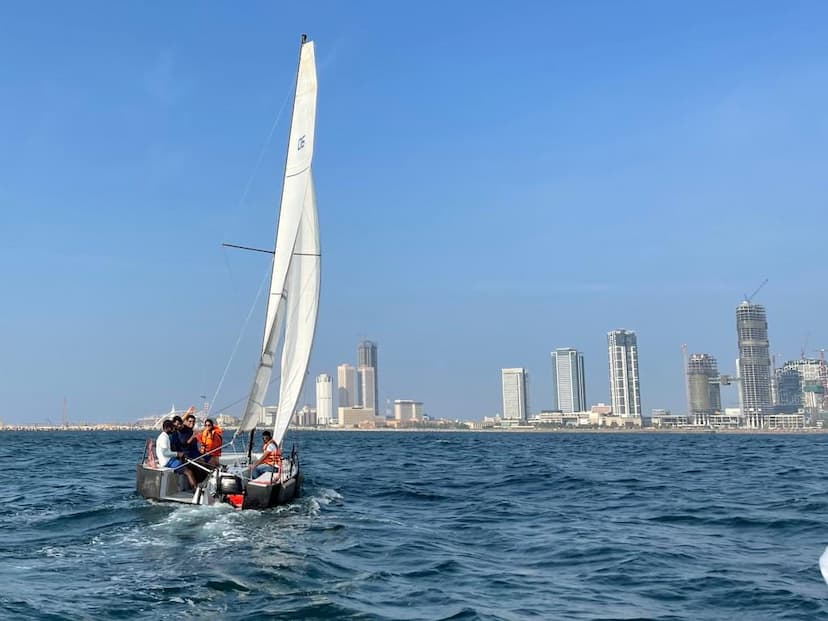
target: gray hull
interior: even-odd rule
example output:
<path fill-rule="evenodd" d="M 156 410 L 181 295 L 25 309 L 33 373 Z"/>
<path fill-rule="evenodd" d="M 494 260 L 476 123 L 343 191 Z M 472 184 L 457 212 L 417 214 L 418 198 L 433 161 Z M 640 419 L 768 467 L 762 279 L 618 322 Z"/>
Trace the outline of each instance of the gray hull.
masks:
<path fill-rule="evenodd" d="M 185 490 L 186 480 L 183 475 L 169 469 L 154 468 L 145 464 L 137 464 L 136 492 L 144 498 L 157 501 L 196 505 L 209 505 L 225 502 L 242 509 L 265 509 L 289 503 L 300 494 L 303 476 L 300 471 L 283 482 L 263 483 L 247 481 L 220 472 L 210 476 L 194 490 Z M 233 486 L 226 485 L 220 479 L 227 481 L 227 477 L 233 478 Z"/>

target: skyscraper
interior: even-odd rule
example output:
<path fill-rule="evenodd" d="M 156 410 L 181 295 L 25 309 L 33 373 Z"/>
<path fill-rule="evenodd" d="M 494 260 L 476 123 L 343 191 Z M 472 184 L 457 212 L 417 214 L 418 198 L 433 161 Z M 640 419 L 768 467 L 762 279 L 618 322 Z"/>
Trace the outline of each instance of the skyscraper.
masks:
<path fill-rule="evenodd" d="M 719 377 L 716 358 L 710 355 L 703 354 L 692 354 L 688 360 L 687 375 L 690 403 L 689 402 L 690 414 L 712 414 L 717 411 L 721 411 L 721 389 L 718 381 Z"/>
<path fill-rule="evenodd" d="M 776 376 L 778 389 L 778 402 L 775 406 L 779 411 L 789 413 L 794 413 L 798 411 L 799 407 L 803 405 L 803 380 L 802 375 L 798 369 L 794 366 L 790 366 L 786 364 L 783 368 L 776 370 Z"/>
<path fill-rule="evenodd" d="M 639 370 L 636 334 L 632 331 L 624 330 L 615 330 L 608 333 L 608 349 L 610 380 L 610 388 L 613 412 L 616 416 L 641 416 L 641 409 L 639 379 Z"/>
<path fill-rule="evenodd" d="M 553 366 L 553 382 L 556 398 L 556 408 L 565 413 L 586 411 L 585 380 L 583 354 L 572 348 L 558 348 L 551 354 Z"/>
<path fill-rule="evenodd" d="M 504 368 L 502 371 L 502 393 L 503 411 L 502 415 L 504 419 L 516 420 L 524 422 L 527 420 L 529 407 L 528 402 L 528 390 L 527 386 L 528 374 L 524 368 Z"/>
<path fill-rule="evenodd" d="M 357 371 L 358 375 L 358 393 L 359 395 L 357 404 L 366 409 L 373 409 L 376 413 L 377 405 L 375 400 L 377 391 L 376 389 L 375 372 L 374 367 L 368 366 L 360 366 Z"/>
<path fill-rule="evenodd" d="M 378 394 L 378 372 L 377 349 L 376 343 L 368 340 L 363 340 L 358 347 L 358 353 L 357 363 L 358 368 L 365 367 L 373 367 L 373 403 L 372 408 L 376 409 L 379 403 Z M 365 408 L 364 403 L 370 399 L 363 396 L 361 400 Z"/>
<path fill-rule="evenodd" d="M 333 406 L 332 378 L 326 374 L 320 374 L 316 379 L 316 402 L 317 424 L 322 425 L 328 425 L 332 422 Z"/>
<path fill-rule="evenodd" d="M 357 404 L 357 377 L 356 370 L 352 365 L 346 364 L 338 365 L 337 371 L 338 377 L 338 407 L 351 407 Z"/>
<path fill-rule="evenodd" d="M 737 307 L 736 316 L 739 356 L 737 363 L 740 381 L 740 393 L 743 412 L 745 416 L 754 417 L 753 423 L 761 423 L 763 415 L 772 413 L 771 384 L 771 364 L 769 351 L 768 328 L 765 309 L 762 305 L 754 304 L 746 300 Z"/>

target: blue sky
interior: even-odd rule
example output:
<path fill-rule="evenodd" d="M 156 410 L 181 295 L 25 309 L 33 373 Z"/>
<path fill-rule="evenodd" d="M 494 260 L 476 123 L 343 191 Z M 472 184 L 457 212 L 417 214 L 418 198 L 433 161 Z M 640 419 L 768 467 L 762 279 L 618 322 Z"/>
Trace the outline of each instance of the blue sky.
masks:
<path fill-rule="evenodd" d="M 718 356 L 722 371 L 732 371 L 736 355 L 735 306 L 766 277 L 770 280 L 756 299 L 768 307 L 771 349 L 785 359 L 827 345 L 824 237 L 827 230 L 828 9 L 824 3 L 727 2 L 439 3 L 131 3 L 83 2 L 0 5 L 0 215 L 3 309 L 0 325 L 0 419 L 7 423 L 59 421 L 65 395 L 71 421 L 125 421 L 212 396 L 267 268 L 265 256 L 221 249 L 223 241 L 266 247 L 273 243 L 289 110 L 267 136 L 293 85 L 299 34 L 307 31 L 317 43 L 320 90 L 315 168 L 323 242 L 323 293 L 311 376 L 355 360 L 357 342 L 366 336 L 379 343 L 380 399 L 418 398 L 434 416 L 477 418 L 500 411 L 500 367 L 524 366 L 530 370 L 532 410 L 552 406 L 550 350 L 569 345 L 585 351 L 588 401 L 607 401 L 606 331 L 623 327 L 639 333 L 643 409 L 684 407 L 680 344 Z M 263 309 L 256 309 L 216 402 L 220 407 L 246 396 L 256 360 Z"/>

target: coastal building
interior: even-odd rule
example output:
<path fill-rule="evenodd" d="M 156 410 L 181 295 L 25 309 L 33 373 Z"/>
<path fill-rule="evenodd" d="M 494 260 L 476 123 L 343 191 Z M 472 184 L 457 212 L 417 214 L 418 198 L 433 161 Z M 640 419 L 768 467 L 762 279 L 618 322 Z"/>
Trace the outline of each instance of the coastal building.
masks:
<path fill-rule="evenodd" d="M 278 406 L 265 406 L 261 411 L 260 416 L 258 421 L 258 425 L 266 428 L 274 426 Z"/>
<path fill-rule="evenodd" d="M 378 408 L 379 403 L 378 394 L 378 368 L 377 343 L 368 340 L 364 340 L 359 344 L 357 352 L 357 368 L 371 367 L 373 370 L 372 379 L 371 394 L 366 396 L 364 392 L 360 402 L 364 407 L 369 407 L 365 404 L 370 403 L 370 407 Z"/>
<path fill-rule="evenodd" d="M 622 417 L 629 416 L 641 417 L 642 413 L 640 397 L 639 376 L 639 366 L 636 334 L 632 331 L 619 329 L 608 333 L 608 350 L 611 400 L 613 415 Z"/>
<path fill-rule="evenodd" d="M 526 422 L 527 420 L 529 407 L 528 400 L 528 374 L 525 368 L 504 368 L 502 371 L 502 399 L 503 407 L 502 418 L 508 420 Z"/>
<path fill-rule="evenodd" d="M 711 355 L 702 353 L 690 355 L 687 365 L 687 381 L 689 396 L 689 415 L 706 415 L 721 411 L 721 388 L 719 382 L 719 376 L 716 359 Z"/>
<path fill-rule="evenodd" d="M 583 411 L 567 413 L 559 411 L 541 411 L 540 413 L 532 417 L 530 421 L 533 425 L 540 427 L 585 428 L 621 428 L 628 429 L 642 426 L 642 418 L 630 416 L 623 417 L 591 411 Z"/>
<path fill-rule="evenodd" d="M 225 428 L 230 427 L 234 427 L 238 425 L 240 421 L 237 417 L 227 414 L 220 414 L 215 417 L 215 423 L 220 427 Z"/>
<path fill-rule="evenodd" d="M 672 414 L 669 410 L 659 409 L 652 410 L 651 423 L 652 427 L 657 429 L 674 428 L 701 429 L 736 429 L 743 426 L 743 418 L 739 408 L 727 408 L 724 413 L 720 411 L 710 414 Z"/>
<path fill-rule="evenodd" d="M 780 412 L 797 412 L 799 408 L 803 406 L 803 396 L 802 391 L 803 385 L 802 376 L 799 370 L 794 367 L 788 367 L 787 365 L 780 369 L 776 369 L 775 375 L 777 390 L 777 397 L 775 405 L 775 409 Z"/>
<path fill-rule="evenodd" d="M 737 369 L 740 380 L 740 397 L 742 409 L 749 427 L 762 427 L 764 416 L 773 412 L 771 390 L 771 362 L 769 352 L 768 325 L 764 306 L 744 300 L 736 309 L 736 320 L 739 354 Z"/>
<path fill-rule="evenodd" d="M 357 369 L 358 379 L 358 399 L 357 404 L 364 408 L 370 408 L 376 411 L 377 407 L 376 397 L 377 393 L 376 382 L 375 367 L 362 365 Z"/>
<path fill-rule="evenodd" d="M 421 402 L 410 400 L 394 400 L 394 417 L 397 421 L 406 422 L 423 421 L 423 403 Z"/>
<path fill-rule="evenodd" d="M 317 376 L 316 381 L 316 402 L 317 424 L 323 426 L 330 425 L 333 418 L 333 386 L 331 376 L 323 373 Z"/>
<path fill-rule="evenodd" d="M 772 429 L 788 430 L 793 429 L 793 430 L 804 429 L 805 425 L 805 418 L 803 414 L 795 413 L 780 413 L 778 414 L 766 414 L 764 421 L 765 428 Z"/>
<path fill-rule="evenodd" d="M 293 421 L 294 425 L 301 427 L 314 427 L 318 424 L 317 411 L 308 405 L 305 405 L 295 413 Z"/>
<path fill-rule="evenodd" d="M 348 364 L 342 364 L 337 367 L 338 389 L 338 407 L 351 407 L 358 404 L 357 395 L 357 373 L 356 368 Z"/>
<path fill-rule="evenodd" d="M 555 409 L 565 413 L 579 412 L 586 409 L 584 361 L 582 353 L 572 348 L 559 348 L 551 353 L 553 374 L 553 383 L 556 399 Z"/>
<path fill-rule="evenodd" d="M 375 422 L 375 413 L 373 409 L 367 409 L 357 406 L 351 407 L 338 407 L 338 423 L 339 427 L 349 428 L 361 426 L 368 424 L 373 426 Z"/>
<path fill-rule="evenodd" d="M 791 409 L 795 405 L 813 412 L 824 410 L 824 406 L 826 379 L 826 366 L 820 359 L 800 358 L 802 359 L 785 362 L 782 368 L 776 370 L 776 378 L 778 386 L 778 405 L 785 411 L 797 411 Z"/>

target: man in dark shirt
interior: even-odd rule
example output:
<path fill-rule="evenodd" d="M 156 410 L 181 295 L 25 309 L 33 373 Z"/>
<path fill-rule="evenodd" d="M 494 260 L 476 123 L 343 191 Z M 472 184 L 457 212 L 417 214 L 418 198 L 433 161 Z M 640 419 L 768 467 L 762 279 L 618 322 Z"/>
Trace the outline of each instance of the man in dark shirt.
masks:
<path fill-rule="evenodd" d="M 198 442 L 198 434 L 194 433 L 195 428 L 196 418 L 193 413 L 185 414 L 183 421 L 183 426 L 179 432 L 179 434 L 185 459 L 202 463 Z M 185 474 L 193 487 L 205 479 L 208 473 L 205 468 L 196 465 L 188 464 L 185 468 Z"/>
<path fill-rule="evenodd" d="M 184 427 L 183 419 L 176 414 L 172 419 L 174 430 L 170 438 L 170 449 L 178 454 L 178 458 L 183 461 L 184 455 L 184 445 L 182 439 L 181 432 Z"/>
<path fill-rule="evenodd" d="M 194 433 L 196 418 L 192 413 L 184 416 L 183 426 L 179 433 L 183 447 L 183 450 L 186 458 L 191 460 L 199 458 L 201 455 L 198 444 L 198 436 Z"/>
<path fill-rule="evenodd" d="M 179 460 L 183 463 L 190 458 L 188 452 L 187 441 L 192 435 L 192 425 L 188 426 L 180 416 L 176 415 L 172 419 L 175 430 L 170 439 L 170 444 L 171 450 L 177 454 Z M 194 489 L 198 482 L 196 478 L 195 468 L 189 465 L 185 465 L 181 470 L 186 477 L 190 486 Z"/>

